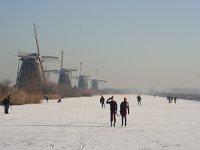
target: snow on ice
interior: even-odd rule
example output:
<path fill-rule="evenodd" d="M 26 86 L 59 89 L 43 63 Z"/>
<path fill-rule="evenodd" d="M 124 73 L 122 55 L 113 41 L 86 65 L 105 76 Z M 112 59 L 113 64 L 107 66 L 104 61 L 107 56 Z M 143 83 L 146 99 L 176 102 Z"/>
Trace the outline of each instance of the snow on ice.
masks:
<path fill-rule="evenodd" d="M 114 95 L 114 99 L 118 102 L 118 112 L 120 103 L 123 101 L 123 97 L 126 96 L 130 106 L 130 114 L 128 117 L 126 127 L 121 127 L 121 117 L 117 117 L 116 127 L 110 127 L 110 117 L 109 106 L 107 103 L 105 109 L 101 107 L 99 100 L 101 96 L 74 98 L 66 98 L 62 100 L 62 103 L 57 103 L 57 100 L 51 100 L 47 103 L 45 100 L 40 104 L 36 104 L 13 106 L 8 115 L 3 113 L 3 107 L 1 108 L 0 115 L 0 149 L 5 150 L 56 150 L 137 150 L 198 150 L 200 147 L 200 102 L 196 101 L 178 99 L 176 104 L 174 103 L 168 103 L 167 99 L 165 98 L 142 95 L 142 105 L 138 107 L 136 99 L 137 95 Z M 106 100 L 112 95 L 104 95 Z"/>

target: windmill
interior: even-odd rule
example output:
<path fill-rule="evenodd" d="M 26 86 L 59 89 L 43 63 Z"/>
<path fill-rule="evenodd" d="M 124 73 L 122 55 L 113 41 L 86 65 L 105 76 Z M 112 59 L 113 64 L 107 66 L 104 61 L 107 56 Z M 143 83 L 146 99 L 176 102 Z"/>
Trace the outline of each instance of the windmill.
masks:
<path fill-rule="evenodd" d="M 58 85 L 62 85 L 70 87 L 72 87 L 70 78 L 72 70 L 73 71 L 78 71 L 75 69 L 71 69 L 67 68 L 69 69 L 63 68 L 63 50 L 61 53 L 62 57 L 61 58 L 61 70 L 59 72 L 59 76 Z"/>
<path fill-rule="evenodd" d="M 33 24 L 35 37 L 37 48 L 37 53 L 26 53 L 18 52 L 19 61 L 18 66 L 17 76 L 16 83 L 16 87 L 19 89 L 23 89 L 30 90 L 34 87 L 37 89 L 43 86 L 45 82 L 45 76 L 43 68 L 42 62 L 46 60 L 58 60 L 58 57 L 50 56 L 41 56 L 37 37 L 36 29 L 35 24 Z M 21 62 L 21 67 L 20 65 Z"/>
<path fill-rule="evenodd" d="M 87 87 L 88 85 L 88 81 L 89 75 L 83 75 L 81 74 L 82 68 L 82 63 L 81 61 L 80 68 L 80 74 L 78 78 L 78 88 L 81 89 L 85 89 L 89 88 Z"/>
<path fill-rule="evenodd" d="M 99 82 L 107 82 L 109 81 L 95 79 L 92 79 L 91 82 L 92 86 L 91 84 L 91 89 L 94 90 L 98 91 L 99 89 L 99 85 L 98 87 Z"/>
<path fill-rule="evenodd" d="M 61 51 L 61 69 L 59 70 L 55 69 L 57 70 L 44 70 L 44 71 L 46 74 L 51 73 L 59 74 L 58 85 L 62 86 L 71 87 L 72 87 L 71 81 L 72 75 L 72 71 L 77 71 L 76 69 L 72 68 L 63 68 L 63 53 L 65 52 Z"/>
<path fill-rule="evenodd" d="M 104 80 L 101 80 L 97 79 L 98 74 L 98 70 L 96 70 L 96 78 L 92 79 L 88 79 L 91 81 L 91 89 L 94 90 L 98 91 L 99 89 L 99 85 L 98 87 L 99 83 L 100 82 L 104 82 L 104 83 L 109 81 Z"/>

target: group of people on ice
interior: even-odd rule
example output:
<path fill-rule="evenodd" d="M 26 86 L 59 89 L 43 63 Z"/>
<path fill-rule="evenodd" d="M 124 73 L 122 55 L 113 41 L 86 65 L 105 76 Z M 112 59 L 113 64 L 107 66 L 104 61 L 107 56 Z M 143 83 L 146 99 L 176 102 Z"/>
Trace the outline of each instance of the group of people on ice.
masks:
<path fill-rule="evenodd" d="M 111 124 L 110 125 L 115 127 L 116 121 L 116 115 L 119 116 L 119 114 L 117 112 L 117 103 L 114 99 L 114 96 L 111 97 L 106 100 L 106 104 L 109 104 L 110 106 L 110 120 Z M 122 119 L 121 124 L 121 126 L 125 125 L 126 127 L 127 123 L 127 116 L 130 112 L 129 108 L 129 104 L 126 97 L 124 97 L 124 98 L 120 105 L 120 114 Z M 4 112 L 5 114 L 9 114 L 8 110 L 11 105 L 10 99 L 11 101 L 11 95 L 7 95 L 9 96 L 5 97 L 1 103 L 4 107 Z M 167 96 L 169 103 L 172 103 L 173 100 L 175 104 L 176 103 L 177 97 Z M 103 108 L 105 108 L 105 98 L 101 95 L 100 101 L 102 109 Z M 138 106 L 141 105 L 141 101 L 142 99 L 140 95 L 139 95 L 135 98 L 137 98 Z M 59 98 L 58 103 L 62 102 L 61 98 Z M 47 101 L 48 103 L 48 98 Z"/>
<path fill-rule="evenodd" d="M 114 99 L 114 96 L 113 96 L 109 98 L 108 98 L 106 102 L 108 104 L 110 104 L 110 118 L 111 126 L 110 124 L 111 128 L 113 125 L 115 128 L 116 120 L 116 115 L 119 116 L 119 114 L 117 112 L 117 103 Z M 124 99 L 121 103 L 120 106 L 120 114 L 122 119 L 122 123 L 121 126 L 125 125 L 126 127 L 127 123 L 127 115 L 130 113 L 129 108 L 129 102 L 128 104 L 127 99 L 125 96 Z M 105 108 L 105 100 L 103 96 L 101 94 L 100 102 L 102 106 L 102 108 Z"/>
<path fill-rule="evenodd" d="M 169 103 L 172 103 L 174 99 L 174 103 L 176 103 L 177 99 L 176 97 L 168 96 L 167 95 L 167 99 Z"/>

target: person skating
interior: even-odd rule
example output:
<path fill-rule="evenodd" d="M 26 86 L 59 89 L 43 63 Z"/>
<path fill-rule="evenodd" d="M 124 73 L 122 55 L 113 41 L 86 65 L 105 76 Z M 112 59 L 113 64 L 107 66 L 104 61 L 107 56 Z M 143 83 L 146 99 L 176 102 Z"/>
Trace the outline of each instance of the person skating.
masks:
<path fill-rule="evenodd" d="M 176 103 L 177 99 L 178 98 L 174 97 L 174 103 Z"/>
<path fill-rule="evenodd" d="M 170 99 L 170 103 L 172 103 L 174 98 L 174 97 L 171 96 Z"/>
<path fill-rule="evenodd" d="M 141 101 L 142 99 L 140 95 L 137 96 L 138 105 L 141 105 Z"/>
<path fill-rule="evenodd" d="M 61 98 L 59 98 L 57 102 L 60 103 L 62 102 Z"/>
<path fill-rule="evenodd" d="M 46 97 L 46 102 L 48 103 L 49 98 L 47 94 Z"/>
<path fill-rule="evenodd" d="M 100 102 L 102 106 L 102 108 L 105 108 L 105 99 L 101 94 Z"/>
<path fill-rule="evenodd" d="M 127 124 L 127 114 L 129 114 L 129 102 L 128 104 L 127 99 L 128 98 L 124 97 L 124 101 L 122 103 L 121 101 L 120 108 L 120 112 L 122 119 L 122 125 L 120 126 L 123 126 L 123 120 L 125 120 L 125 127 Z"/>
<path fill-rule="evenodd" d="M 167 99 L 170 104 L 171 102 L 171 100 L 170 96 L 167 96 Z"/>
<path fill-rule="evenodd" d="M 5 114 L 9 114 L 8 110 L 9 110 L 10 105 L 11 107 L 10 99 L 11 101 L 11 95 L 9 95 L 5 98 L 4 99 L 1 104 L 2 105 L 4 106 L 4 112 Z"/>
<path fill-rule="evenodd" d="M 110 116 L 111 126 L 114 125 L 115 128 L 116 119 L 117 107 L 117 102 L 115 101 L 113 96 L 109 98 L 106 102 L 108 104 L 110 104 Z M 114 124 L 113 125 L 113 120 L 114 120 Z"/>

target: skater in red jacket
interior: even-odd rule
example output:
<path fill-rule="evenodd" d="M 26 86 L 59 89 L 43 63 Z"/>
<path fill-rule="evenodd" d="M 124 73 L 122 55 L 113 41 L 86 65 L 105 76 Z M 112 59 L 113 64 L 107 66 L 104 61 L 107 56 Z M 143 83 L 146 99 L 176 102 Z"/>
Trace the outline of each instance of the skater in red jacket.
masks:
<path fill-rule="evenodd" d="M 123 120 L 125 120 L 125 127 L 127 124 L 127 114 L 129 114 L 129 102 L 128 104 L 127 99 L 128 98 L 124 97 L 124 101 L 122 103 L 121 101 L 120 108 L 120 112 L 122 119 L 122 125 L 120 126 L 123 126 Z"/>

